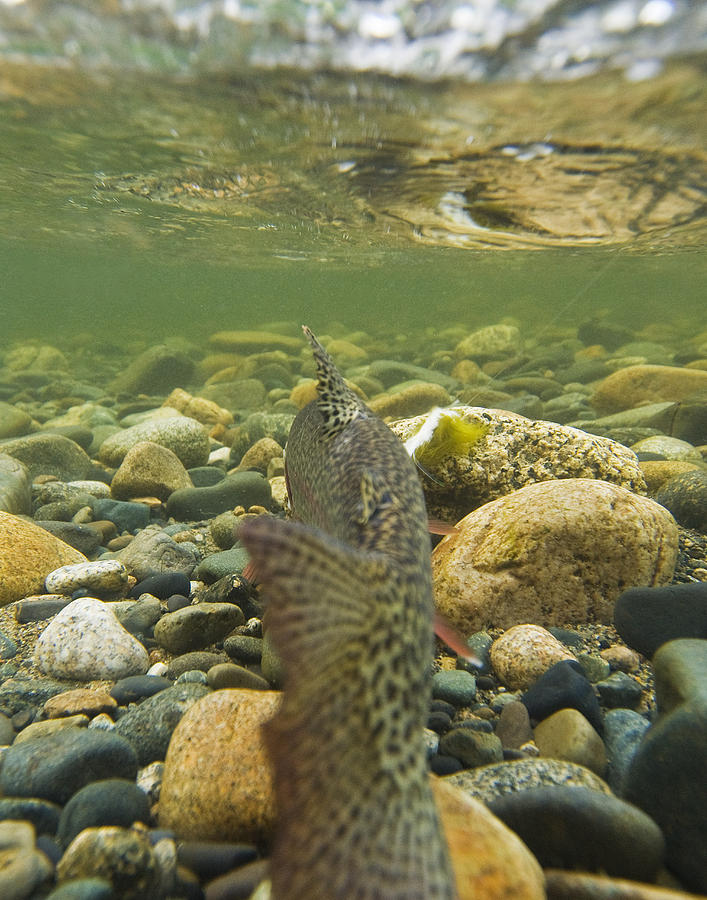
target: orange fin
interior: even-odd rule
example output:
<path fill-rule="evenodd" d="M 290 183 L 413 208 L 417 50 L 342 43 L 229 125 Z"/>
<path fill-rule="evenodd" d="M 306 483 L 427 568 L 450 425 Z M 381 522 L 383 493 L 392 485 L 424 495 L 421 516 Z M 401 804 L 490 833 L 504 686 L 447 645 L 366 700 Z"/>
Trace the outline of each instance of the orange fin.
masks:
<path fill-rule="evenodd" d="M 483 663 L 472 652 L 464 639 L 454 626 L 439 612 L 435 610 L 433 627 L 435 634 L 451 649 L 468 662 L 478 667 L 482 667 Z"/>
<path fill-rule="evenodd" d="M 430 534 L 441 535 L 445 535 L 454 534 L 458 532 L 457 526 L 453 524 L 444 522 L 438 519 L 430 518 L 428 520 L 428 530 Z"/>

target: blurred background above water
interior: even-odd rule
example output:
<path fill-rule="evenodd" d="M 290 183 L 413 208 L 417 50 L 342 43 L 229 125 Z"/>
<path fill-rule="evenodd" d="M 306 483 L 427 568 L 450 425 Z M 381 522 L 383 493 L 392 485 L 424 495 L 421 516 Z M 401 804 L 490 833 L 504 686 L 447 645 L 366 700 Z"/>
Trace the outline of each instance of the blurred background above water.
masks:
<path fill-rule="evenodd" d="M 705 68 L 707 5 L 676 0 L 617 0 L 600 3 L 494 0 L 419 2 L 412 0 L 268 0 L 264 2 L 159 0 L 72 2 L 0 0 L 0 294 L 6 338 L 85 326 L 163 334 L 188 328 L 196 333 L 284 318 L 322 323 L 337 318 L 355 327 L 490 322 L 509 314 L 533 324 L 609 309 L 616 319 L 657 321 L 682 314 L 705 317 L 705 198 L 707 191 Z"/>

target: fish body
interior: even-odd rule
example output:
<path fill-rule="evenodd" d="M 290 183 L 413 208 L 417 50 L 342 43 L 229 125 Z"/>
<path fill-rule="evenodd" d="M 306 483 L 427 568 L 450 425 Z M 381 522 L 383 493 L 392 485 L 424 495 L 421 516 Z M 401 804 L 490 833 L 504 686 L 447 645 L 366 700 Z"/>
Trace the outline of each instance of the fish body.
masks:
<path fill-rule="evenodd" d="M 301 411 L 293 423 L 287 447 L 287 472 L 293 510 L 300 522 L 261 517 L 245 522 L 241 537 L 250 554 L 267 599 L 267 629 L 285 669 L 285 693 L 281 711 L 266 727 L 266 739 L 273 762 L 278 828 L 271 858 L 272 891 L 276 900 L 452 900 L 456 895 L 450 860 L 429 782 L 423 733 L 430 703 L 433 599 L 425 502 L 415 467 L 402 444 L 346 385 L 323 348 L 306 328 L 318 369 L 318 399 Z"/>

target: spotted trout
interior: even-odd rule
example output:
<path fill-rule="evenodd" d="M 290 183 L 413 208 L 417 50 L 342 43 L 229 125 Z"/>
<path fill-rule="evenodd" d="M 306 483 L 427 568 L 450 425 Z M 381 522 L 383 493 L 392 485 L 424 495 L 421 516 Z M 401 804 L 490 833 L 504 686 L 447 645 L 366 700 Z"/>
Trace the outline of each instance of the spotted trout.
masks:
<path fill-rule="evenodd" d="M 284 667 L 284 700 L 280 711 L 264 729 L 273 766 L 278 825 L 271 858 L 272 896 L 278 900 L 447 900 L 457 896 L 448 851 L 430 787 L 423 734 L 431 693 L 433 591 L 425 501 L 415 467 L 400 440 L 347 386 L 328 354 L 306 327 L 316 363 L 318 396 L 295 417 L 287 443 L 286 466 L 292 509 L 299 522 L 264 516 L 246 521 L 240 533 L 266 598 L 266 629 Z"/>

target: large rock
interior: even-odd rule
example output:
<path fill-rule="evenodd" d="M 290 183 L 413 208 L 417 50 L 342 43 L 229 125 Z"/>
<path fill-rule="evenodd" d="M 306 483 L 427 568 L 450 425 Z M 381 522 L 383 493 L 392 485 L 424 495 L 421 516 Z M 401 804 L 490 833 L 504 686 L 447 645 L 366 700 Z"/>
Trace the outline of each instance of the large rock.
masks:
<path fill-rule="evenodd" d="M 470 513 L 458 525 L 457 532 L 445 538 L 434 550 L 432 560 L 437 608 L 463 633 L 470 634 L 488 627 L 505 628 L 528 622 L 548 626 L 611 621 L 614 601 L 627 586 L 665 584 L 672 577 L 677 557 L 677 527 L 671 515 L 660 505 L 616 485 L 588 479 L 565 479 L 530 485 Z"/>
<path fill-rule="evenodd" d="M 112 393 L 157 393 L 166 392 L 177 386 L 185 384 L 193 377 L 195 366 L 193 360 L 183 352 L 163 345 L 157 345 L 146 350 L 131 362 L 114 380 L 111 386 Z"/>
<path fill-rule="evenodd" d="M 432 786 L 448 847 L 456 882 L 458 900 L 504 900 L 509 897 L 518 900 L 544 900 L 544 876 L 537 861 L 517 835 L 508 828 L 481 803 L 473 799 L 442 779 L 432 778 Z"/>
<path fill-rule="evenodd" d="M 152 441 L 142 441 L 134 445 L 126 454 L 111 482 L 111 494 L 117 499 L 127 500 L 133 497 L 155 496 L 165 501 L 173 492 L 181 488 L 193 487 L 191 479 L 184 466 L 174 452 Z"/>
<path fill-rule="evenodd" d="M 25 465 L 20 461 L 10 456 L 0 453 L 0 510 L 17 515 L 28 515 L 31 510 L 31 494 L 29 473 Z"/>
<path fill-rule="evenodd" d="M 57 614 L 53 620 L 46 628 L 37 642 L 34 657 L 36 663 L 43 672 L 54 677 L 83 680 L 116 679 L 145 673 L 150 665 L 145 647 L 124 629 L 108 604 L 96 599 L 85 597 L 73 601 Z"/>
<path fill-rule="evenodd" d="M 0 512 L 0 607 L 29 595 L 42 592 L 46 575 L 63 565 L 87 561 L 84 555 L 37 525 L 8 513 Z"/>
<path fill-rule="evenodd" d="M 272 836 L 275 817 L 271 772 L 261 733 L 261 725 L 273 716 L 279 707 L 281 696 L 278 692 L 226 689 L 211 694 L 198 701 L 187 711 L 175 730 L 167 753 L 160 798 L 159 818 L 160 826 L 172 830 L 181 840 L 261 841 Z"/>
<path fill-rule="evenodd" d="M 640 493 L 645 492 L 645 483 L 635 453 L 617 442 L 583 432 L 569 426 L 529 419 L 513 413 L 477 407 L 456 407 L 455 414 L 467 427 L 460 431 L 450 428 L 448 438 L 437 428 L 432 451 L 421 449 L 416 456 L 429 477 L 422 478 L 430 515 L 455 523 L 470 511 L 527 485 L 554 479 L 600 479 Z M 391 429 L 405 442 L 426 425 L 427 415 L 392 423 Z"/>
<path fill-rule="evenodd" d="M 707 390 L 707 371 L 697 369 L 660 365 L 632 365 L 618 370 L 600 382 L 591 398 L 592 405 L 601 414 L 608 414 L 635 407 L 648 402 L 654 403 L 660 401 L 680 401 L 700 391 Z"/>
<path fill-rule="evenodd" d="M 206 428 L 196 420 L 176 414 L 168 417 L 161 417 L 132 426 L 114 434 L 107 438 L 100 447 L 99 456 L 102 462 L 110 466 L 119 466 L 130 449 L 141 441 L 151 441 L 169 449 L 175 454 L 186 468 L 201 466 L 207 464 L 210 448 L 208 434 Z"/>
<path fill-rule="evenodd" d="M 679 639 L 663 645 L 653 659 L 659 718 L 647 732 L 631 761 L 624 784 L 625 797 L 649 814 L 661 828 L 666 839 L 668 867 L 673 870 L 687 889 L 702 893 L 707 892 L 707 806 L 704 788 L 705 780 L 704 766 L 707 743 L 707 640 Z"/>
<path fill-rule="evenodd" d="M 70 438 L 57 434 L 44 434 L 40 433 L 0 442 L 0 451 L 23 463 L 27 468 L 30 478 L 33 479 L 40 475 L 53 475 L 62 481 L 68 481 L 86 479 L 92 467 L 91 460 L 83 449 Z"/>

